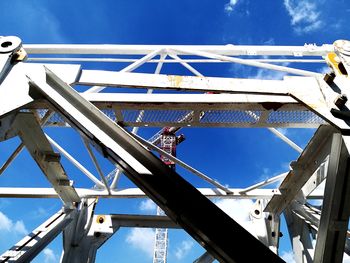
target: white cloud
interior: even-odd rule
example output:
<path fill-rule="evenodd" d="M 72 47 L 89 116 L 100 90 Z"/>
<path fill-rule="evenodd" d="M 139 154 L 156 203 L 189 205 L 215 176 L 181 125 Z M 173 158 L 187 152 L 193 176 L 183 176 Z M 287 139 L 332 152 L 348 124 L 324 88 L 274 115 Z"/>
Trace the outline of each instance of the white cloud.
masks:
<path fill-rule="evenodd" d="M 274 38 L 270 37 L 272 38 L 267 39 L 269 40 L 263 41 L 264 46 L 265 45 L 275 45 L 275 41 Z"/>
<path fill-rule="evenodd" d="M 228 2 L 225 6 L 225 11 L 230 14 L 234 9 L 235 5 L 236 6 L 238 2 L 238 0 L 230 0 L 229 3 Z"/>
<path fill-rule="evenodd" d="M 287 251 L 289 252 L 283 251 L 280 256 L 285 262 L 286 260 L 286 263 L 295 263 L 294 256 L 294 255 L 293 251 Z"/>
<path fill-rule="evenodd" d="M 13 20 L 12 17 L 10 23 L 14 29 L 15 27 L 20 31 L 16 33 L 18 33 L 24 41 L 37 41 L 43 38 L 43 41 L 47 41 L 59 43 L 64 43 L 69 42 L 63 32 L 61 24 L 61 19 L 65 19 L 62 17 L 58 17 L 52 10 L 55 8 L 48 3 L 45 6 L 37 4 L 36 1 L 12 1 L 12 7 L 17 10 L 17 14 Z"/>
<path fill-rule="evenodd" d="M 28 231 L 25 226 L 23 221 L 21 219 L 20 221 L 16 221 L 13 226 L 13 228 L 16 233 L 23 234 L 27 234 L 28 232 Z"/>
<path fill-rule="evenodd" d="M 153 212 L 155 211 L 157 206 L 156 205 L 151 199 L 147 199 L 142 201 L 141 202 L 139 208 L 142 211 Z"/>
<path fill-rule="evenodd" d="M 186 241 L 182 241 L 179 247 L 177 247 L 175 254 L 175 255 L 178 260 L 180 260 L 187 256 L 187 255 L 192 248 L 194 244 L 193 242 L 189 240 L 184 240 Z"/>
<path fill-rule="evenodd" d="M 58 262 L 58 257 L 54 254 L 53 250 L 49 248 L 45 248 L 43 251 L 44 257 L 44 261 L 45 263 Z"/>
<path fill-rule="evenodd" d="M 14 222 L 8 217 L 4 214 L 5 213 L 0 212 L 0 230 L 3 231 L 19 234 L 21 234 L 23 235 L 28 233 L 28 231 L 25 226 L 22 220 L 21 220 Z"/>
<path fill-rule="evenodd" d="M 13 224 L 12 220 L 7 217 L 6 215 L 1 212 L 0 213 L 0 230 L 5 231 L 9 231 L 7 232 L 11 231 L 11 229 L 13 225 Z"/>
<path fill-rule="evenodd" d="M 317 30 L 321 27 L 323 23 L 320 17 L 321 14 L 315 2 L 311 0 L 284 0 L 284 5 L 287 11 L 291 18 L 291 24 L 296 32 L 300 34 L 302 33 L 306 33 Z"/>
<path fill-rule="evenodd" d="M 282 78 L 288 74 L 286 72 L 271 70 L 260 68 L 259 68 L 256 74 L 257 75 L 251 76 L 251 78 L 258 79 L 278 80 L 284 79 Z M 287 66 L 287 64 L 286 64 L 282 66 Z"/>
<path fill-rule="evenodd" d="M 127 243 L 131 244 L 134 248 L 138 249 L 145 253 L 145 254 L 151 258 L 153 257 L 153 252 L 155 235 L 155 231 L 151 229 L 147 228 L 133 228 L 128 235 L 126 239 Z"/>

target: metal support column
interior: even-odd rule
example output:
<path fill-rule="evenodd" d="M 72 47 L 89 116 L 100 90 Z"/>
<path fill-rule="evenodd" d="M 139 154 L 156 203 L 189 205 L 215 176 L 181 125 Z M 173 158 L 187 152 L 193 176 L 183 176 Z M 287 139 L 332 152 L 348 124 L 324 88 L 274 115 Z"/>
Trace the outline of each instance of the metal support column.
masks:
<path fill-rule="evenodd" d="M 86 238 L 92 224 L 93 214 L 96 203 L 96 199 L 86 199 L 81 202 L 73 221 L 63 232 L 63 250 L 61 260 L 62 263 L 70 263 L 89 262 L 89 253 L 91 245 Z"/>
<path fill-rule="evenodd" d="M 284 212 L 285 217 L 287 224 L 290 238 L 294 254 L 294 258 L 296 263 L 313 263 L 313 247 L 310 236 L 310 227 L 303 220 L 293 213 L 291 208 L 289 206 Z"/>
<path fill-rule="evenodd" d="M 322 211 L 319 226 L 315 251 L 314 260 L 316 262 L 330 262 L 337 263 L 342 262 L 350 212 L 350 175 L 349 166 L 350 162 L 349 145 L 348 143 L 350 138 L 347 136 L 342 136 L 339 132 L 333 135 L 327 175 Z"/>

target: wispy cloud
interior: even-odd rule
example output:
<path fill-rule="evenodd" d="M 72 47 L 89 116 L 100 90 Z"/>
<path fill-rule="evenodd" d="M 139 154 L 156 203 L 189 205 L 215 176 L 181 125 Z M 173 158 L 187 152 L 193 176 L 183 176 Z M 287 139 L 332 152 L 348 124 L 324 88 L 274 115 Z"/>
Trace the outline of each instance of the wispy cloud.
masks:
<path fill-rule="evenodd" d="M 192 241 L 188 240 L 185 240 L 181 242 L 180 246 L 176 248 L 176 250 L 175 255 L 178 260 L 180 260 L 187 256 L 187 255 L 190 251 L 192 248 L 194 244 Z"/>
<path fill-rule="evenodd" d="M 288 129 L 286 128 L 276 128 L 276 130 L 282 134 L 282 135 L 287 136 L 288 134 Z"/>
<path fill-rule="evenodd" d="M 46 5 L 40 5 L 36 3 L 38 1 L 13 1 L 12 6 L 13 9 L 16 10 L 16 16 L 9 18 L 8 27 L 13 30 L 16 34 L 20 36 L 24 42 L 28 41 L 35 42 L 41 42 L 66 43 L 70 41 L 66 37 L 62 28 L 62 21 L 65 17 L 58 17 L 59 12 L 55 12 L 55 7 L 50 5 L 48 2 Z"/>
<path fill-rule="evenodd" d="M 239 0 L 230 0 L 225 6 L 225 10 L 229 15 L 232 11 L 233 12 L 235 6 L 237 5 L 238 1 Z"/>
<path fill-rule="evenodd" d="M 284 0 L 284 5 L 287 11 L 291 18 L 291 24 L 294 30 L 299 34 L 312 32 L 318 29 L 322 26 L 323 22 L 321 18 L 321 13 L 318 8 L 315 1 L 309 0 Z"/>
<path fill-rule="evenodd" d="M 142 201 L 141 202 L 139 206 L 139 208 L 141 211 L 150 212 L 155 212 L 157 206 L 156 205 L 151 199 L 147 199 Z"/>
<path fill-rule="evenodd" d="M 143 252 L 149 257 L 152 258 L 153 256 L 153 250 L 154 244 L 155 232 L 153 229 L 145 228 L 133 228 L 129 233 L 126 238 L 126 242 L 128 243 L 135 248 Z"/>
<path fill-rule="evenodd" d="M 283 79 L 283 77 L 287 75 L 287 73 L 279 71 L 275 71 L 264 69 L 259 69 L 257 73 L 254 77 L 256 79 L 260 79 L 275 80 L 279 80 Z"/>
<path fill-rule="evenodd" d="M 8 216 L 1 212 L 0 213 L 0 231 L 4 231 L 5 232 L 19 234 L 24 235 L 28 233 L 28 231 L 25 226 L 22 220 L 16 221 L 15 222 L 8 217 Z"/>
<path fill-rule="evenodd" d="M 58 256 L 56 255 L 55 254 L 53 250 L 49 248 L 45 248 L 43 251 L 44 257 L 44 263 L 47 263 L 58 262 Z"/>

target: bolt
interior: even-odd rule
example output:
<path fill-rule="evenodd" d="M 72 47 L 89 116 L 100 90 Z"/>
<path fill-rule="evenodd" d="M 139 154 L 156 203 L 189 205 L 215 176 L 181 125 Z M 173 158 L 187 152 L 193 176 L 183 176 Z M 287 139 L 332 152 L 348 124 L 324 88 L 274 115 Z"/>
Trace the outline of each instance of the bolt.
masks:
<path fill-rule="evenodd" d="M 334 104 L 340 109 L 345 105 L 348 100 L 347 96 L 344 94 L 339 95 L 336 99 L 335 98 Z"/>
<path fill-rule="evenodd" d="M 271 234 L 272 237 L 275 237 L 276 235 L 277 234 L 273 231 Z"/>
<path fill-rule="evenodd" d="M 12 44 L 12 42 L 8 41 L 6 41 L 2 43 L 1 46 L 1 47 L 6 48 L 11 46 Z"/>
<path fill-rule="evenodd" d="M 104 218 L 102 216 L 98 218 L 98 222 L 101 224 L 104 222 Z"/>
<path fill-rule="evenodd" d="M 257 215 L 261 214 L 260 213 L 260 211 L 256 209 L 255 211 L 254 209 L 254 213 Z"/>
<path fill-rule="evenodd" d="M 329 85 L 333 84 L 334 79 L 335 77 L 335 73 L 331 72 L 333 73 L 325 74 L 324 79 L 324 81 Z"/>
<path fill-rule="evenodd" d="M 272 220 L 272 215 L 268 215 L 267 219 L 270 221 Z"/>

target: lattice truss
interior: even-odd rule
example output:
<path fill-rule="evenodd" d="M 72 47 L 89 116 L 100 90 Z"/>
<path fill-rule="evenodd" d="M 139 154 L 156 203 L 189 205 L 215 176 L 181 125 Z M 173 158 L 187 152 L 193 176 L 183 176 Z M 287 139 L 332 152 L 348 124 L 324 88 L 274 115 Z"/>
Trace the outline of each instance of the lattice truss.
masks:
<path fill-rule="evenodd" d="M 341 262 L 344 253 L 349 254 L 348 226 L 349 208 L 349 125 L 350 115 L 347 97 L 349 88 L 350 46 L 349 41 L 339 40 L 332 45 L 278 46 L 161 46 L 109 45 L 23 45 L 18 37 L 0 37 L 0 134 L 1 142 L 19 136 L 20 143 L 0 169 L 2 175 L 24 147 L 38 165 L 51 188 L 0 187 L 0 198 L 60 198 L 63 204 L 62 209 L 1 256 L 2 262 L 29 262 L 59 234 L 63 233 L 63 245 L 62 262 L 94 262 L 97 250 L 121 227 L 182 228 L 207 250 L 195 262 L 213 262 L 215 258 L 221 262 L 283 262 L 278 256 L 280 216 L 285 215 L 296 262 Z M 285 173 L 243 189 L 228 188 L 158 147 L 163 126 L 175 132 L 184 127 L 266 127 L 301 154 Z M 165 215 L 94 214 L 97 198 L 138 198 L 148 196 L 164 211 Z M 96 169 L 97 176 L 70 154 L 72 150 L 61 146 L 47 134 L 47 127 L 64 127 L 78 131 Z M 249 218 L 256 228 L 256 236 L 252 235 L 215 205 L 209 198 L 248 198 L 256 201 Z M 233 77 L 203 76 L 197 68 L 214 68 L 227 63 L 280 72 L 285 76 L 280 80 Z M 318 128 L 308 145 L 302 149 L 278 131 L 277 127 Z M 210 184 L 208 188 L 196 188 L 158 159 L 159 154 L 168 158 Z M 84 183 L 73 182 L 63 167 L 63 160 L 70 162 L 86 176 Z M 150 138 L 143 138 L 137 135 L 139 127 L 159 127 L 160 131 Z M 307 70 L 309 63 L 329 64 L 329 74 L 323 74 Z M 137 187 L 124 189 L 117 187 L 121 176 L 127 176 Z M 167 71 L 182 72 L 187 69 L 188 75 L 162 75 L 163 64 L 169 66 Z M 105 174 L 101 155 L 114 165 L 110 173 Z M 309 199 L 323 199 L 322 207 L 310 206 Z M 265 186 L 283 179 L 277 189 Z M 325 192 L 316 188 L 325 180 Z M 254 253 L 246 253 L 247 243 Z"/>

